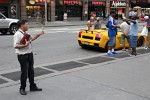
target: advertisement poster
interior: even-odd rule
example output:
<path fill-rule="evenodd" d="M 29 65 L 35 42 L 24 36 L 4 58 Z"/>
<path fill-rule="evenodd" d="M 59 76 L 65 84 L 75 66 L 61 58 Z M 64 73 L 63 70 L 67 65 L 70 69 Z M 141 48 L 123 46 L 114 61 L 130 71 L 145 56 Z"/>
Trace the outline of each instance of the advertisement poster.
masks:
<path fill-rule="evenodd" d="M 16 18 L 17 14 L 17 9 L 16 5 L 11 5 L 10 9 L 11 7 L 11 16 L 12 18 Z"/>

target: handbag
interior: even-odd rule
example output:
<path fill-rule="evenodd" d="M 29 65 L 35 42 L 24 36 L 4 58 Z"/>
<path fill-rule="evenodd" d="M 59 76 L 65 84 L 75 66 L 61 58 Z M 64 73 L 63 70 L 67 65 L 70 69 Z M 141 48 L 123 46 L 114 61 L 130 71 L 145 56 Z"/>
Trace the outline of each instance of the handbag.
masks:
<path fill-rule="evenodd" d="M 145 27 L 143 27 L 141 34 L 141 35 L 146 36 L 148 35 L 148 29 L 145 25 Z"/>

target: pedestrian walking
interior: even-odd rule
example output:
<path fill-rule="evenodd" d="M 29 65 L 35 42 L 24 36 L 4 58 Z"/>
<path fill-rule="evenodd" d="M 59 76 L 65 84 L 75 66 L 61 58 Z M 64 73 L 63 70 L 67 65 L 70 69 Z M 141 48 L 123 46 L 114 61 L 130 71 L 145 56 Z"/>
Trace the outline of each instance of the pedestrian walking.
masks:
<path fill-rule="evenodd" d="M 90 30 L 94 24 L 95 20 L 94 21 L 94 17 L 91 17 L 89 21 L 88 22 L 87 27 L 88 25 L 88 30 Z"/>
<path fill-rule="evenodd" d="M 136 51 L 138 36 L 138 26 L 137 15 L 133 15 L 131 18 L 131 20 L 130 18 L 127 22 L 130 26 L 130 30 L 129 34 L 130 40 L 130 46 L 132 49 L 131 55 L 135 55 L 136 57 L 137 53 Z"/>
<path fill-rule="evenodd" d="M 39 33 L 33 36 L 29 35 L 27 32 L 28 28 L 28 24 L 26 20 L 19 20 L 17 24 L 18 24 L 19 29 L 18 30 L 14 35 L 14 45 L 15 51 L 17 55 L 19 63 L 20 63 L 21 71 L 20 81 L 21 83 L 20 90 L 20 94 L 23 95 L 27 95 L 26 90 L 25 92 L 27 77 L 29 78 L 30 87 L 30 91 L 42 91 L 42 89 L 37 87 L 37 86 L 34 81 L 34 60 L 33 55 L 31 42 L 35 40 L 40 36 L 44 34 L 44 30 L 43 30 Z"/>
<path fill-rule="evenodd" d="M 147 22 L 149 19 L 149 17 L 147 16 L 145 16 L 144 19 L 146 21 L 146 25 L 145 26 L 144 25 L 141 33 L 142 37 L 143 35 L 145 39 L 144 45 L 144 49 L 146 49 L 147 51 L 148 47 L 147 45 L 149 44 L 147 44 L 148 40 L 148 33 Z"/>
<path fill-rule="evenodd" d="M 101 29 L 100 17 L 97 17 L 96 21 L 94 25 L 94 29 Z"/>
<path fill-rule="evenodd" d="M 144 17 L 147 23 L 146 27 L 148 28 L 147 41 L 147 45 L 148 49 L 147 47 L 148 50 L 150 47 L 150 20 L 149 16 L 146 16 Z"/>
<path fill-rule="evenodd" d="M 121 23 L 120 27 L 122 32 L 121 37 L 121 42 L 123 45 L 123 49 L 121 50 L 126 51 L 125 44 L 125 38 L 129 44 L 129 32 L 130 26 L 127 24 L 126 19 L 127 18 L 123 18 L 123 23 Z M 130 49 L 130 46 L 129 47 Z"/>
<path fill-rule="evenodd" d="M 40 12 L 37 10 L 35 14 L 36 20 L 36 24 L 40 23 L 39 22 Z"/>
<path fill-rule="evenodd" d="M 108 46 L 108 50 L 107 54 L 110 56 L 114 56 L 112 55 L 117 54 L 114 50 L 114 49 L 116 42 L 117 28 L 118 27 L 119 27 L 116 22 L 114 18 L 115 18 L 116 14 L 116 12 L 115 11 L 111 11 L 110 14 L 108 21 L 108 35 L 109 39 Z"/>

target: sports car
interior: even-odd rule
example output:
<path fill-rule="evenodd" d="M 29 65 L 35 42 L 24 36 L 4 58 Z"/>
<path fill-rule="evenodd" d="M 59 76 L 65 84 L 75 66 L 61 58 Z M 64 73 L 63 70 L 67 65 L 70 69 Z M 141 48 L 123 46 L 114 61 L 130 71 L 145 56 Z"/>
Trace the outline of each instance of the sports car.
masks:
<path fill-rule="evenodd" d="M 109 39 L 108 34 L 108 30 L 106 29 L 102 29 L 98 30 L 81 30 L 78 34 L 78 41 L 79 45 L 83 48 L 88 47 L 86 46 L 94 47 L 102 49 L 107 50 L 107 47 Z M 116 38 L 116 44 L 114 49 L 119 49 L 123 48 L 123 44 L 121 42 L 121 35 L 122 33 L 118 31 Z M 138 40 L 137 45 L 138 47 L 143 45 L 145 41 L 145 39 L 142 35 L 141 36 L 139 32 L 138 34 Z M 128 48 L 129 48 L 129 42 L 128 44 L 127 40 L 125 40 L 125 47 Z"/>

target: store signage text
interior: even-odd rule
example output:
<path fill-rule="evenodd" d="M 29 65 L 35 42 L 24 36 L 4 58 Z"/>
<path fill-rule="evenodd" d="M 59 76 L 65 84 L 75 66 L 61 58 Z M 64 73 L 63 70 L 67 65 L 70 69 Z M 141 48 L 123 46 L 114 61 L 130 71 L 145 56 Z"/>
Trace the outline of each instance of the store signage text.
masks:
<path fill-rule="evenodd" d="M 126 7 L 126 2 L 120 2 L 122 1 L 117 2 L 113 1 L 111 3 L 111 7 Z"/>
<path fill-rule="evenodd" d="M 64 0 L 64 4 L 69 5 L 82 5 L 82 3 L 80 1 L 76 0 Z"/>
<path fill-rule="evenodd" d="M 103 5 L 103 2 L 100 2 L 92 1 L 92 5 Z"/>
<path fill-rule="evenodd" d="M 32 4 L 45 4 L 45 0 L 29 0 L 29 3 Z M 51 2 L 49 1 L 51 0 L 46 0 L 47 3 Z"/>

